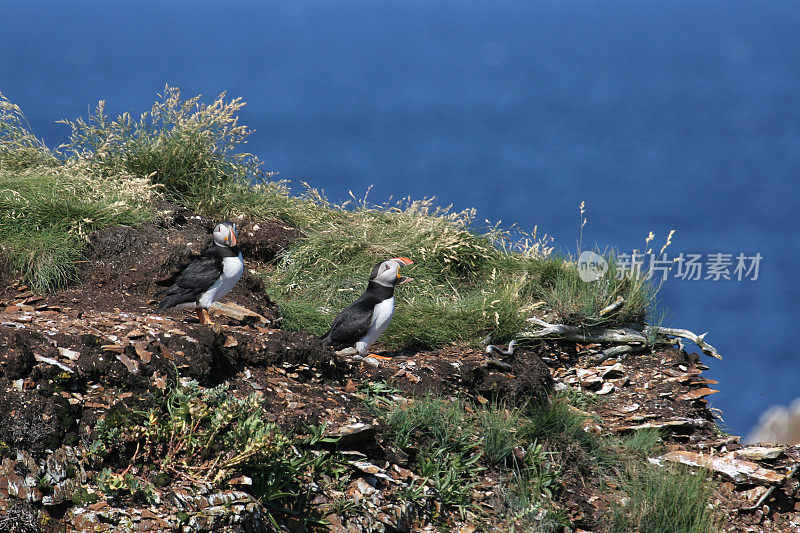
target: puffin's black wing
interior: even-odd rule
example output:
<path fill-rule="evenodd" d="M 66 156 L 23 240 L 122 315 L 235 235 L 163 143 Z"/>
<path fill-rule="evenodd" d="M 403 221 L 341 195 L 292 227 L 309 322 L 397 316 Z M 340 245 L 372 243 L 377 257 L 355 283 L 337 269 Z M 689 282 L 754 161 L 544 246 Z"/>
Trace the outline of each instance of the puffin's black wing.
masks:
<path fill-rule="evenodd" d="M 160 284 L 172 283 L 163 293 L 164 297 L 159 306 L 160 310 L 176 306 L 182 303 L 195 302 L 203 292 L 212 286 L 222 273 L 223 269 L 222 257 L 212 253 L 206 253 L 192 260 L 182 271 L 159 283 Z"/>
<path fill-rule="evenodd" d="M 329 331 L 321 338 L 322 341 L 332 345 L 337 348 L 343 347 L 352 346 L 367 333 L 372 320 L 374 306 L 374 302 L 371 302 L 364 298 L 361 298 L 343 310 L 334 320 Z"/>

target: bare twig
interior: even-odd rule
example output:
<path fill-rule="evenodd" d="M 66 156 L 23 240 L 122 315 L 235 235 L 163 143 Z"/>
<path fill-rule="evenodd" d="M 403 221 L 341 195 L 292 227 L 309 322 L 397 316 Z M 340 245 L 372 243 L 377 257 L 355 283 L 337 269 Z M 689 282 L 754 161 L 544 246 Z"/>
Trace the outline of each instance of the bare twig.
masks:
<path fill-rule="evenodd" d="M 640 348 L 657 344 L 675 344 L 676 340 L 672 338 L 665 340 L 652 340 L 658 335 L 669 337 L 676 337 L 686 339 L 696 344 L 704 354 L 718 359 L 722 359 L 717 350 L 703 339 L 707 333 L 699 335 L 685 329 L 668 328 L 657 326 L 648 326 L 643 329 L 639 329 L 631 327 L 609 328 L 584 328 L 563 324 L 552 324 L 536 317 L 530 317 L 526 321 L 540 327 L 538 330 L 518 333 L 518 338 L 529 339 L 556 339 L 584 343 L 606 343 L 618 345 L 630 345 Z"/>
<path fill-rule="evenodd" d="M 684 338 L 694 343 L 707 355 L 718 359 L 722 359 L 717 350 L 712 346 L 704 341 L 704 338 L 708 332 L 698 335 L 686 329 L 667 328 L 658 326 L 649 326 L 644 329 L 646 334 L 652 331 L 652 332 L 668 336 Z"/>

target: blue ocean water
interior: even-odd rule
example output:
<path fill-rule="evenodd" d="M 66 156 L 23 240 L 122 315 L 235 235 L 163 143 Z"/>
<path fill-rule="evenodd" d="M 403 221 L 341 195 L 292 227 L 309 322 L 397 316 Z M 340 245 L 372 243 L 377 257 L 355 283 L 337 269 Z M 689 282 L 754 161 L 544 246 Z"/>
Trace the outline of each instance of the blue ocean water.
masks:
<path fill-rule="evenodd" d="M 800 398 L 799 313 L 800 143 L 800 11 L 794 1 L 691 0 L 541 0 L 533 2 L 335 1 L 194 2 L 0 1 L 0 91 L 24 109 L 34 130 L 52 145 L 65 141 L 68 131 L 54 120 L 82 116 L 102 98 L 112 113 L 146 110 L 166 83 L 181 87 L 185 94 L 214 96 L 225 90 L 248 101 L 241 120 L 257 130 L 248 147 L 282 177 L 324 188 L 332 199 L 344 199 L 350 189 L 359 197 L 372 184 L 371 198 L 435 196 L 458 209 L 476 206 L 479 217 L 549 233 L 564 250 L 575 251 L 578 237 L 578 203 L 587 202 L 589 220 L 583 232 L 583 245 L 641 250 L 647 233 L 654 230 L 659 248 L 670 229 L 676 230 L 670 252 L 763 255 L 758 281 L 666 281 L 659 296 L 670 314 L 666 324 L 704 332 L 725 358 L 707 361 L 721 392 L 711 398 L 733 432 L 746 435 L 767 407 Z"/>

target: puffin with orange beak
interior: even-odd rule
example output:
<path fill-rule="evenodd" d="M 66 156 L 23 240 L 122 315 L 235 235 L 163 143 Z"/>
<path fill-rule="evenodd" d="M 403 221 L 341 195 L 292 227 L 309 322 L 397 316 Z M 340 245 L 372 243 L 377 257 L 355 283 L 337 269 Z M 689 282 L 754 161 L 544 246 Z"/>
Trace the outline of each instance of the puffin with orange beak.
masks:
<path fill-rule="evenodd" d="M 170 308 L 195 309 L 201 324 L 213 324 L 207 312 L 213 303 L 233 289 L 243 274 L 244 266 L 242 254 L 239 250 L 236 225 L 222 221 L 213 231 L 213 245 L 200 255 L 192 257 L 189 263 L 179 266 L 177 271 L 170 277 L 156 283 L 167 288 L 158 294 L 164 296 L 157 309 L 162 310 Z"/>
<path fill-rule="evenodd" d="M 366 291 L 361 297 L 338 314 L 327 333 L 321 337 L 322 341 L 332 346 L 337 350 L 354 346 L 362 357 L 366 356 L 369 348 L 388 327 L 394 312 L 394 291 L 396 286 L 409 282 L 413 279 L 400 275 L 399 268 L 414 264 L 409 258 L 399 257 L 377 263 L 371 273 Z"/>

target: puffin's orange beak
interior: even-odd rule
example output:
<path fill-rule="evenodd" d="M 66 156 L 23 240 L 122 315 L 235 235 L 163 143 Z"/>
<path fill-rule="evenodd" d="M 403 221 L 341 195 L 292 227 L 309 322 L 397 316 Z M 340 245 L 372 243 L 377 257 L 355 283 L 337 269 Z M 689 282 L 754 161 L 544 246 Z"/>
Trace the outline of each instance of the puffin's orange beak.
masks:
<path fill-rule="evenodd" d="M 234 230 L 229 231 L 229 242 L 231 246 L 236 246 L 237 244 L 237 239 L 236 234 Z"/>
<path fill-rule="evenodd" d="M 407 258 L 403 257 L 399 257 L 391 259 L 396 262 L 401 266 L 408 266 L 413 265 L 413 261 Z M 401 285 L 402 284 L 407 283 L 413 280 L 413 278 L 402 276 L 398 272 L 397 276 L 398 280 L 397 285 Z"/>

